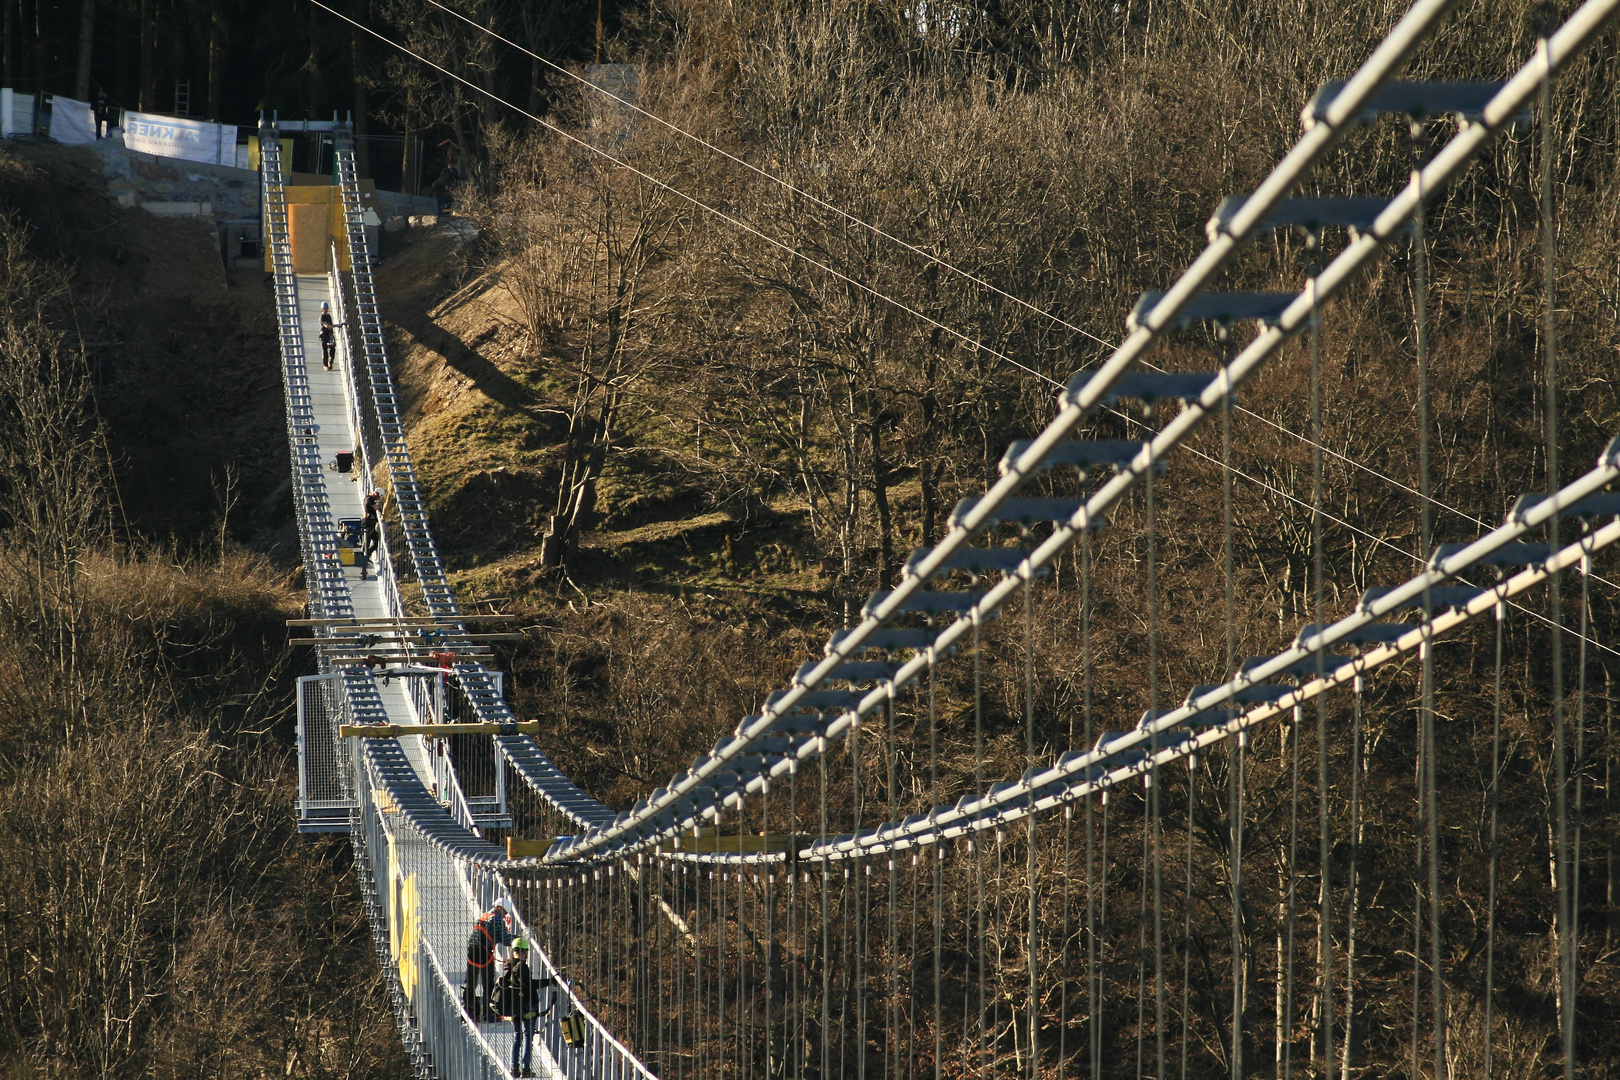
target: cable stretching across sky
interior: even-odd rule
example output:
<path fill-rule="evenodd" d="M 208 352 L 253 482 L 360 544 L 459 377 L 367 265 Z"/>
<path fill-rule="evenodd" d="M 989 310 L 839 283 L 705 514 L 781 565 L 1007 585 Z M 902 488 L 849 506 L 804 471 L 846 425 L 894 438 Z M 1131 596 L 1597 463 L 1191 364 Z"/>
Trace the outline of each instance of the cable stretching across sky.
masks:
<path fill-rule="evenodd" d="M 562 138 L 611 162 L 663 190 L 750 235 L 848 284 L 879 301 L 890 305 L 955 338 L 974 350 L 985 352 L 1034 376 L 1059 385 L 1043 373 L 1002 352 L 980 342 L 901 301 L 885 294 L 765 233 L 754 226 L 709 204 L 638 168 L 623 159 L 572 134 L 561 127 L 506 100 L 337 10 L 320 0 L 309 0 L 313 4 L 383 42 L 396 48 L 480 94 L 509 108 Z"/>

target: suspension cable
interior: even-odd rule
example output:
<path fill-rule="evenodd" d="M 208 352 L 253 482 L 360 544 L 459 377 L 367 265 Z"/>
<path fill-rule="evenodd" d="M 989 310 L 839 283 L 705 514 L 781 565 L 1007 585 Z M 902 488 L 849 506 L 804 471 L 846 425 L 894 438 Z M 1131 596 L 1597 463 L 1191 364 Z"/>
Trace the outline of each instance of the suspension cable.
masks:
<path fill-rule="evenodd" d="M 616 155 L 572 134 L 563 128 L 514 104 L 329 6 L 321 0 L 308 0 L 313 4 L 377 39 L 396 48 L 429 67 L 528 119 L 555 135 L 620 167 L 673 196 L 790 256 L 822 271 L 860 292 L 916 318 L 978 352 L 983 352 L 1039 378 L 1054 381 L 1043 373 L 992 347 L 984 344 L 895 298 L 888 295 L 769 235 L 752 225 L 638 168 Z"/>
<path fill-rule="evenodd" d="M 1484 992 L 1483 1055 L 1483 1080 L 1493 1080 L 1494 1050 L 1494 995 L 1497 893 L 1500 856 L 1498 837 L 1500 810 L 1501 754 L 1503 701 L 1503 660 L 1506 605 L 1498 602 L 1495 606 L 1495 642 L 1493 688 L 1493 715 L 1488 863 L 1486 943 Z"/>
<path fill-rule="evenodd" d="M 1331 844 L 1332 829 L 1329 796 L 1329 744 L 1325 695 L 1317 695 L 1319 854 L 1320 905 L 1318 919 L 1318 1021 L 1320 1036 L 1313 1035 L 1312 1060 L 1321 1052 L 1324 1076 L 1332 1077 L 1334 1007 L 1333 968 Z M 1313 233 L 1307 245 L 1310 261 L 1308 280 L 1312 309 L 1308 343 L 1310 362 L 1310 403 L 1312 434 L 1312 498 L 1313 622 L 1325 626 L 1325 552 L 1322 522 L 1324 474 L 1321 444 L 1323 431 L 1321 349 L 1321 323 L 1317 283 L 1320 266 L 1320 236 Z M 1316 650 L 1316 675 L 1319 680 L 1327 674 L 1325 648 Z"/>

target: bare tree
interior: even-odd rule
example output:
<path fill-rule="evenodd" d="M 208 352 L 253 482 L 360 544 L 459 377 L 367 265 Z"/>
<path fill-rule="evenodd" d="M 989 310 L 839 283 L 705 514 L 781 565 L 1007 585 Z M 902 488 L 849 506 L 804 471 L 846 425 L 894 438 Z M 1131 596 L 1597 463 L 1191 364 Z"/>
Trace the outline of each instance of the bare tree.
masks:
<path fill-rule="evenodd" d="M 14 216 L 0 218 L 0 421 L 0 558 L 15 567 L 31 587 L 30 610 L 21 620 L 37 628 L 35 641 L 43 659 L 68 674 L 67 686 L 72 689 L 82 656 L 83 602 L 81 575 L 84 558 L 107 539 L 103 491 L 106 456 L 92 402 L 89 376 L 82 348 L 57 327 L 72 316 L 65 272 L 34 258 L 27 250 L 27 233 Z"/>

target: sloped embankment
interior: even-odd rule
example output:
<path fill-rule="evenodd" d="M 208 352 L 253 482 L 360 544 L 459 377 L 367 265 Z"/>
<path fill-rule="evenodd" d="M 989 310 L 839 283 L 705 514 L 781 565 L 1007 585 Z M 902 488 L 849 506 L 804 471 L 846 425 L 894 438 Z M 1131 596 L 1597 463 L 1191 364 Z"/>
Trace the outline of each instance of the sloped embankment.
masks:
<path fill-rule="evenodd" d="M 805 509 L 789 500 L 761 506 L 729 499 L 701 471 L 683 466 L 684 448 L 660 422 L 660 386 L 645 386 L 614 440 L 598 489 L 598 512 L 563 575 L 541 567 L 541 540 L 557 501 L 577 377 L 567 360 L 528 339 L 503 266 L 481 266 L 468 233 L 442 226 L 413 234 L 380 268 L 379 284 L 414 457 L 429 494 L 433 526 L 463 601 L 487 598 L 528 618 L 528 641 L 501 657 L 518 710 L 553 722 L 541 744 L 583 785 L 612 802 L 630 800 L 677 759 L 684 760 L 747 710 L 798 661 L 818 651 L 830 618 L 831 575 L 820 563 L 804 556 Z"/>

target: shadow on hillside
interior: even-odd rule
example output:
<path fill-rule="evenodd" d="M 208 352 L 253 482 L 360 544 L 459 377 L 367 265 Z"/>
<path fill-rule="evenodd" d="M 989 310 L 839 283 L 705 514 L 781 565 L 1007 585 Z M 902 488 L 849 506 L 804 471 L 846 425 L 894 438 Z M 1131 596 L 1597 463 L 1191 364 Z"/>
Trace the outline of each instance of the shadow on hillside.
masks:
<path fill-rule="evenodd" d="M 529 413 L 539 407 L 538 399 L 530 389 L 511 377 L 477 351 L 478 339 L 469 345 L 426 314 L 412 315 L 396 312 L 391 314 L 390 319 L 419 344 L 435 353 L 451 368 L 469 379 L 478 390 L 491 400 L 510 410 Z"/>

